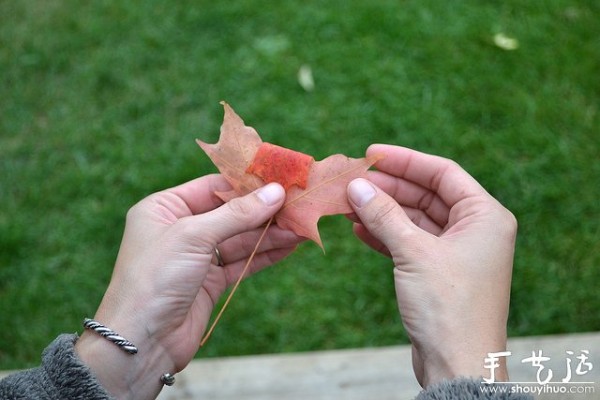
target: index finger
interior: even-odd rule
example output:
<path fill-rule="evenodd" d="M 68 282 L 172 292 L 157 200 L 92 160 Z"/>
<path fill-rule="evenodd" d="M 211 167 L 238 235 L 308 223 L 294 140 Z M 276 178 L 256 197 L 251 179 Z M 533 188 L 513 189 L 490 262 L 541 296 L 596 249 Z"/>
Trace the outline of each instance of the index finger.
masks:
<path fill-rule="evenodd" d="M 373 144 L 367 150 L 367 156 L 378 154 L 386 155 L 374 165 L 378 170 L 393 176 L 399 177 L 419 185 L 436 193 L 449 208 L 465 198 L 487 194 L 485 190 L 477 181 L 455 162 L 449 159 L 420 152 L 404 147 L 382 144 Z"/>

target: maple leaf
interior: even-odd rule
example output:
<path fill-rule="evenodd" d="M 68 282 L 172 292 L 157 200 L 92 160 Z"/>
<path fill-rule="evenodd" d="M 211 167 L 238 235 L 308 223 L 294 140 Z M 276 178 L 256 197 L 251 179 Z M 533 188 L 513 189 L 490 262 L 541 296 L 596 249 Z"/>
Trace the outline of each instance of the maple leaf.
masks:
<path fill-rule="evenodd" d="M 352 209 L 347 200 L 346 188 L 350 181 L 358 177 L 364 177 L 369 167 L 383 157 L 377 156 L 356 159 L 337 154 L 317 162 L 311 156 L 262 141 L 257 132 L 251 127 L 245 126 L 244 122 L 227 103 L 223 102 L 224 110 L 224 118 L 218 143 L 209 144 L 197 139 L 199 146 L 203 149 L 232 187 L 232 191 L 215 193 L 225 201 L 247 194 L 269 182 L 279 182 L 287 192 L 284 204 L 277 214 L 269 220 L 260 238 L 223 305 L 201 342 L 202 347 L 208 340 L 244 276 L 270 224 L 274 221 L 283 229 L 288 229 L 299 235 L 314 240 L 323 250 L 323 246 L 318 230 L 318 221 L 321 216 L 351 213 Z"/>
<path fill-rule="evenodd" d="M 353 211 L 347 200 L 346 188 L 350 181 L 359 177 L 364 177 L 366 172 L 381 156 L 374 156 L 366 158 L 350 158 L 340 153 L 315 162 L 311 156 L 262 141 L 255 129 L 245 125 L 243 121 L 227 103 L 223 102 L 224 110 L 224 118 L 218 143 L 210 144 L 197 140 L 200 146 L 207 154 L 233 188 L 232 192 L 217 193 L 225 202 L 235 197 L 247 194 L 269 182 L 279 182 L 286 190 L 286 201 L 274 218 L 277 225 L 284 229 L 289 229 L 301 236 L 311 239 L 323 248 L 322 242 L 318 231 L 318 220 L 323 216 L 349 213 Z"/>

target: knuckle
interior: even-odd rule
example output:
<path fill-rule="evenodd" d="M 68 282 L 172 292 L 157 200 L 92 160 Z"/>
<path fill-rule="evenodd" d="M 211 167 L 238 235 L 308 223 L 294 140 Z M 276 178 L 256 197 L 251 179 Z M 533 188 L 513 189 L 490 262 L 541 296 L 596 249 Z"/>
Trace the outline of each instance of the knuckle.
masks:
<path fill-rule="evenodd" d="M 503 210 L 504 216 L 503 221 L 504 219 L 504 225 L 507 232 L 508 233 L 513 236 L 517 236 L 516 235 L 518 228 L 518 222 L 516 217 L 512 212 L 505 208 Z"/>
<path fill-rule="evenodd" d="M 257 209 L 256 205 L 249 202 L 244 198 L 237 198 L 228 202 L 227 206 L 235 218 L 245 221 L 248 221 L 252 219 L 253 214 L 256 214 Z"/>
<path fill-rule="evenodd" d="M 394 207 L 390 205 L 386 205 L 386 206 L 379 209 L 374 213 L 371 219 L 372 223 L 377 226 L 381 226 L 387 224 L 394 210 Z"/>
<path fill-rule="evenodd" d="M 438 170 L 431 176 L 428 187 L 437 192 L 441 185 L 444 180 L 445 176 L 450 173 L 454 173 L 456 171 L 463 171 L 462 167 L 455 161 L 451 159 L 443 158 L 444 162 L 444 166 Z"/>
<path fill-rule="evenodd" d="M 139 207 L 137 204 L 129 208 L 126 214 L 126 221 L 129 221 L 127 222 L 134 220 L 139 213 Z"/>
<path fill-rule="evenodd" d="M 394 216 L 396 209 L 396 205 L 392 204 L 385 204 L 385 205 L 377 207 L 375 211 L 368 216 L 366 221 L 364 221 L 371 230 L 382 231 L 394 221 Z"/>
<path fill-rule="evenodd" d="M 145 214 L 146 206 L 143 204 L 151 199 L 145 199 L 135 204 L 129 208 L 126 214 L 126 221 L 129 222 L 134 221 L 141 217 Z"/>
<path fill-rule="evenodd" d="M 518 227 L 518 223 L 517 219 L 513 213 L 502 205 L 499 205 L 496 209 L 495 213 L 495 217 L 496 221 L 495 226 L 496 231 L 504 237 L 510 239 L 515 239 L 517 234 Z"/>
<path fill-rule="evenodd" d="M 434 201 L 436 197 L 435 193 L 431 191 L 426 191 L 419 199 L 417 203 L 417 207 L 416 208 L 420 210 L 426 211 L 430 208 Z"/>
<path fill-rule="evenodd" d="M 180 219 L 173 225 L 178 235 L 182 238 L 192 238 L 198 235 L 198 228 L 193 220 L 187 219 Z"/>
<path fill-rule="evenodd" d="M 210 254 L 212 258 L 212 251 L 216 244 L 215 238 L 211 235 L 209 230 L 205 229 L 197 224 L 194 220 L 185 218 L 176 221 L 172 226 L 172 234 L 167 237 L 164 241 L 175 248 L 186 249 L 193 249 L 194 252 L 201 254 Z"/>
<path fill-rule="evenodd" d="M 239 238 L 238 247 L 245 253 L 249 254 L 253 252 L 257 244 L 257 238 L 252 235 L 244 235 L 240 237 Z"/>

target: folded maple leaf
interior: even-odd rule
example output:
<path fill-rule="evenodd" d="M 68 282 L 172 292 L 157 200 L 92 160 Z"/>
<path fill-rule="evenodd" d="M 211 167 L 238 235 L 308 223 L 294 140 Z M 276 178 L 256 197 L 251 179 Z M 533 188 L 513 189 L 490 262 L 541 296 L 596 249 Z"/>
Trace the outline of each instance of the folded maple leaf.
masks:
<path fill-rule="evenodd" d="M 356 178 L 365 176 L 366 172 L 381 156 L 354 159 L 341 154 L 332 155 L 320 161 L 315 161 L 311 156 L 262 141 L 256 130 L 244 124 L 242 120 L 227 103 L 223 102 L 224 110 L 224 117 L 219 140 L 216 144 L 208 144 L 200 140 L 196 141 L 210 158 L 233 188 L 231 192 L 218 192 L 217 195 L 225 201 L 247 194 L 268 183 L 275 182 L 282 184 L 286 191 L 286 201 L 274 218 L 277 225 L 314 241 L 323 249 L 318 229 L 318 220 L 325 215 L 347 214 L 353 211 L 347 200 L 346 188 L 350 181 Z"/>

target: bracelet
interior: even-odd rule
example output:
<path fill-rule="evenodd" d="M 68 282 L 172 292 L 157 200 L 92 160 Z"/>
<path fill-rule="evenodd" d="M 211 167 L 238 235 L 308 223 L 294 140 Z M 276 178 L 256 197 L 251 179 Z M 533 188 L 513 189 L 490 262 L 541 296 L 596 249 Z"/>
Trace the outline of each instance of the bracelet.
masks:
<path fill-rule="evenodd" d="M 85 317 L 83 324 L 84 328 L 92 330 L 99 334 L 105 338 L 118 346 L 125 351 L 130 354 L 136 354 L 138 351 L 137 347 L 131 342 L 127 340 L 110 329 L 94 320 Z"/>
<path fill-rule="evenodd" d="M 129 354 L 136 354 L 138 351 L 137 347 L 132 343 L 105 326 L 89 318 L 85 318 L 83 324 L 84 328 L 92 330 L 118 346 Z M 175 376 L 169 373 L 165 373 L 160 378 L 161 383 L 168 386 L 172 386 L 175 382 Z"/>
<path fill-rule="evenodd" d="M 174 375 L 169 373 L 166 373 L 162 375 L 160 379 L 162 383 L 168 386 L 172 386 L 175 382 L 175 377 Z"/>

